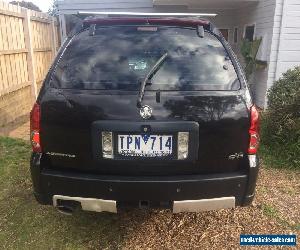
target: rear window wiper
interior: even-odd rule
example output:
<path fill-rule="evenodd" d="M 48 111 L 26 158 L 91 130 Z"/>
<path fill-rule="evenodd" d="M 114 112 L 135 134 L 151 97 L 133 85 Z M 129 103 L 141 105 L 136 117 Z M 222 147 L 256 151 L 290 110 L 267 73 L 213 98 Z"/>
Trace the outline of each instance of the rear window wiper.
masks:
<path fill-rule="evenodd" d="M 159 69 L 162 65 L 168 56 L 168 53 L 165 53 L 164 55 L 159 58 L 159 59 L 155 64 L 150 70 L 144 79 L 143 79 L 140 90 L 138 97 L 137 103 L 137 107 L 140 108 L 142 107 L 142 101 L 144 96 L 145 90 L 145 86 L 146 88 L 147 83 Z"/>

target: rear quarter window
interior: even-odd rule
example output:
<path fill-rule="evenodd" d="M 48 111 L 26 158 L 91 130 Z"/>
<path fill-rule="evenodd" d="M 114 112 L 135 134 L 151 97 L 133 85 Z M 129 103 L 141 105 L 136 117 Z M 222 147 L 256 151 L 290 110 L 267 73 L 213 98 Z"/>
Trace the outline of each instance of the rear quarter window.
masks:
<path fill-rule="evenodd" d="M 141 82 L 155 63 L 163 54 L 169 53 L 162 66 L 153 76 L 151 84 L 147 85 L 147 89 L 152 90 L 238 90 L 240 86 L 234 67 L 221 42 L 212 34 L 206 31 L 204 39 L 198 36 L 196 30 L 192 28 L 162 27 L 143 28 L 143 26 L 115 26 L 111 27 L 98 27 L 94 36 L 89 36 L 88 30 L 82 32 L 75 37 L 66 49 L 56 67 L 51 79 L 51 86 L 59 88 L 113 90 L 139 90 Z"/>

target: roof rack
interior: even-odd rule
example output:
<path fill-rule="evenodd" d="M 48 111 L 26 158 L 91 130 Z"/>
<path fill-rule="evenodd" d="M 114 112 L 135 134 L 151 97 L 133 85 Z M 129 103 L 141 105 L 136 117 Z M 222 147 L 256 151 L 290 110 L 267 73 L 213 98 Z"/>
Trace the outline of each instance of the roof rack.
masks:
<path fill-rule="evenodd" d="M 78 14 L 81 15 L 94 15 L 113 16 L 135 16 L 142 17 L 140 16 L 159 17 L 214 17 L 218 15 L 214 13 L 158 13 L 138 12 L 94 12 L 82 11 L 78 11 Z"/>

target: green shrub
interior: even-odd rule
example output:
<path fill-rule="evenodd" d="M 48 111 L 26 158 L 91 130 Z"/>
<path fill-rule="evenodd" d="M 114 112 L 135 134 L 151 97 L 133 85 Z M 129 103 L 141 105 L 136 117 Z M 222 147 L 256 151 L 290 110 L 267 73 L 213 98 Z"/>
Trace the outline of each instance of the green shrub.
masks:
<path fill-rule="evenodd" d="M 269 90 L 267 95 L 268 97 L 268 110 L 263 114 L 262 119 L 261 135 L 262 143 L 262 153 L 267 156 L 265 158 L 273 165 L 285 167 L 295 167 L 300 169 L 300 67 L 296 67 L 295 69 L 289 70 L 277 81 L 274 84 Z"/>
<path fill-rule="evenodd" d="M 253 40 L 255 41 L 249 41 L 243 38 L 240 49 L 241 54 L 243 57 L 245 65 L 244 64 L 244 69 L 246 76 L 246 77 L 249 81 L 251 75 L 257 70 L 260 69 L 265 69 L 267 66 L 267 62 L 258 60 L 256 58 L 258 52 L 262 41 L 262 38 L 257 39 Z"/>

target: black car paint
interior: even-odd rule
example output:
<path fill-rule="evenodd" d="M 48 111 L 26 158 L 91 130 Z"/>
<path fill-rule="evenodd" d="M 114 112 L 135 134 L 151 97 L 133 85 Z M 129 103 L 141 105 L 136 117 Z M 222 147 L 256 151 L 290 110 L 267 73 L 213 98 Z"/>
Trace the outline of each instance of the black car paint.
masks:
<path fill-rule="evenodd" d="M 137 93 L 127 93 L 122 92 L 116 93 L 104 91 L 82 91 L 64 90 L 62 95 L 61 90 L 49 89 L 45 94 L 41 103 L 42 115 L 41 125 L 43 130 L 48 132 L 41 134 L 41 141 L 48 142 L 43 145 L 44 152 L 57 152 L 67 154 L 76 155 L 76 158 L 65 158 L 57 156 L 47 156 L 53 167 L 60 167 L 77 169 L 81 171 L 91 171 L 96 173 L 125 174 L 137 175 L 142 174 L 149 174 L 192 173 L 221 173 L 239 170 L 243 164 L 243 159 L 230 160 L 229 156 L 233 154 L 247 151 L 248 141 L 249 116 L 243 98 L 237 93 L 207 93 L 192 92 L 188 94 L 176 92 L 161 93 L 161 103 L 156 102 L 155 93 L 146 92 L 144 103 L 153 107 L 153 117 L 145 122 L 140 116 L 139 111 L 135 105 Z M 93 153 L 91 126 L 93 122 L 102 120 L 111 121 L 130 121 L 143 122 L 150 125 L 152 121 L 179 121 L 196 121 L 199 125 L 199 153 L 196 161 L 183 164 L 179 161 L 169 163 L 150 160 L 138 160 L 131 162 L 104 159 L 96 161 Z M 137 165 L 146 165 L 143 167 L 137 167 Z M 127 131 L 131 132 L 142 132 L 140 131 Z"/>
<path fill-rule="evenodd" d="M 126 195 L 119 189 L 120 195 L 103 195 L 114 182 L 121 182 L 126 186 L 127 181 L 122 182 L 122 178 L 128 177 L 132 182 L 134 189 L 138 189 L 142 178 L 149 178 L 162 179 L 161 183 L 157 183 L 158 189 L 167 187 L 163 176 L 170 178 L 175 184 L 170 188 L 174 191 L 178 183 L 183 186 L 190 185 L 190 179 L 197 178 L 204 183 L 200 188 L 211 189 L 204 192 L 199 190 L 193 194 L 193 188 L 189 187 L 184 196 L 169 195 L 170 199 L 212 198 L 216 196 L 220 189 L 213 185 L 218 185 L 218 181 L 209 183 L 205 181 L 207 176 L 219 179 L 220 183 L 224 180 L 225 185 L 220 185 L 221 189 L 226 189 L 226 183 L 225 179 L 231 176 L 243 176 L 243 179 L 233 180 L 232 185 L 239 190 L 234 192 L 230 185 L 224 195 L 234 194 L 237 198 L 237 205 L 248 205 L 252 200 L 257 176 L 258 160 L 256 169 L 250 169 L 247 153 L 249 138 L 248 132 L 250 120 L 249 113 L 251 102 L 246 82 L 240 67 L 231 49 L 223 37 L 219 37 L 234 65 L 242 88 L 236 91 L 161 91 L 159 101 L 157 101 L 157 91 L 145 91 L 144 104 L 150 105 L 153 109 L 153 117 L 146 121 L 142 119 L 136 106 L 137 91 L 116 91 L 56 89 L 51 87 L 47 84 L 55 67 L 71 38 L 65 42 L 47 76 L 40 93 L 38 99 L 42 111 L 41 130 L 42 154 L 33 153 L 31 161 L 31 168 L 35 194 L 40 203 L 51 204 L 51 196 L 58 193 L 72 195 L 72 179 L 78 179 L 80 185 L 86 192 L 73 189 L 73 194 L 84 195 L 88 197 L 109 198 L 121 199 L 121 194 Z M 155 122 L 178 122 L 191 121 L 199 123 L 199 137 L 197 138 L 199 145 L 197 157 L 187 161 L 177 161 L 173 160 L 159 161 L 148 159 L 135 159 L 131 161 L 123 159 L 113 160 L 101 159 L 95 156 L 95 140 L 93 143 L 92 123 L 103 120 L 115 123 L 119 121 L 135 121 L 150 125 Z M 111 177 L 112 181 L 104 180 L 105 186 L 91 192 L 93 185 L 88 179 L 101 178 L 105 176 Z M 72 158 L 44 154 L 48 152 L 57 152 L 77 156 Z M 145 196 L 150 196 L 153 185 L 148 183 L 144 191 Z M 244 157 L 240 159 L 229 159 L 230 155 L 242 152 Z M 136 199 L 142 199 L 143 189 L 136 194 Z M 66 179 L 60 180 L 56 175 L 65 176 Z M 79 178 L 87 178 L 80 184 Z M 57 188 L 53 188 L 56 182 L 60 183 Z M 160 199 L 167 199 L 165 193 Z M 82 187 L 89 183 L 89 188 Z"/>

